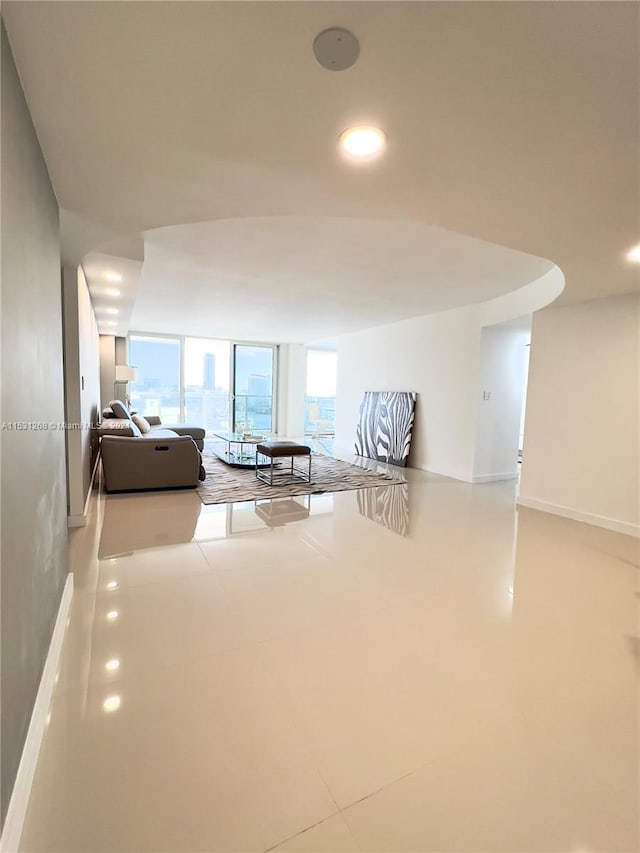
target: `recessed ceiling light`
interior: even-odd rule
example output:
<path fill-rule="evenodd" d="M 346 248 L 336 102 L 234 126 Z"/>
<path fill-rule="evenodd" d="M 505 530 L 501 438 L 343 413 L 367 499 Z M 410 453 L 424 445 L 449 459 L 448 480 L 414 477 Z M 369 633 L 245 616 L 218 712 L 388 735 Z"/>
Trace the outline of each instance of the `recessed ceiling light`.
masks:
<path fill-rule="evenodd" d="M 119 309 L 115 308 L 105 308 L 107 309 L 103 309 L 106 313 L 111 315 L 115 315 L 119 314 Z"/>
<path fill-rule="evenodd" d="M 115 581 L 109 581 L 106 586 L 107 590 L 113 591 L 114 590 L 118 589 L 119 585 L 117 581 L 113 580 Z"/>
<path fill-rule="evenodd" d="M 640 243 L 628 251 L 626 255 L 627 260 L 632 261 L 630 262 L 640 263 Z"/>
<path fill-rule="evenodd" d="M 120 660 L 115 658 L 107 661 L 105 665 L 105 669 L 110 672 L 117 671 L 120 666 Z"/>
<path fill-rule="evenodd" d="M 354 157 L 361 158 L 367 158 L 372 157 L 380 153 L 384 146 L 386 141 L 385 134 L 380 129 L 373 127 L 355 127 L 347 130 L 342 133 L 340 137 L 340 142 L 342 147 L 346 153 Z"/>
<path fill-rule="evenodd" d="M 120 296 L 121 291 L 117 289 L 111 288 L 109 288 L 104 291 L 105 295 L 113 297 L 117 297 Z"/>
<path fill-rule="evenodd" d="M 116 610 L 110 610 L 106 615 L 107 620 L 112 621 L 116 620 L 119 616 L 119 612 Z"/>
<path fill-rule="evenodd" d="M 105 280 L 114 282 L 118 282 L 122 281 L 122 275 L 118 273 L 114 272 L 109 272 L 105 273 Z"/>
<path fill-rule="evenodd" d="M 111 712 L 115 711 L 120 708 L 121 702 L 121 697 L 116 695 L 107 698 L 103 703 L 103 709 L 107 712 Z"/>

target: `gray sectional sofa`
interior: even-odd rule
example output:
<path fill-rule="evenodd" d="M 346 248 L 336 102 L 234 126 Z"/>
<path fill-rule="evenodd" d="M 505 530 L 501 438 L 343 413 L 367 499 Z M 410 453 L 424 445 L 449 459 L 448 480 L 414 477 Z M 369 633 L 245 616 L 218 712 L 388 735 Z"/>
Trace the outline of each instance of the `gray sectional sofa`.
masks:
<path fill-rule="evenodd" d="M 200 452 L 204 445 L 205 432 L 203 428 L 186 425 L 163 425 L 159 417 L 140 418 L 129 412 L 122 401 L 114 400 L 103 412 L 103 419 L 99 429 L 101 453 L 105 487 L 107 492 L 195 487 L 205 476 Z"/>

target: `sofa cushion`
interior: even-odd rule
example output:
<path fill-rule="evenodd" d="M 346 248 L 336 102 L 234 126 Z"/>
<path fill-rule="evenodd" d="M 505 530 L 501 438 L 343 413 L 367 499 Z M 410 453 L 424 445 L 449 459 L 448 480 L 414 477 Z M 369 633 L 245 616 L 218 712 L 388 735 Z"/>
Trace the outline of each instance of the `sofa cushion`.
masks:
<path fill-rule="evenodd" d="M 162 428 L 155 428 L 146 433 L 141 434 L 142 439 L 148 440 L 169 439 L 174 439 L 180 437 L 173 430 Z"/>
<path fill-rule="evenodd" d="M 128 437 L 142 437 L 142 434 L 137 425 L 130 419 L 125 420 L 117 418 L 113 418 L 102 422 L 99 428 L 99 436 L 102 437 L 106 435 Z"/>
<path fill-rule="evenodd" d="M 123 402 L 119 400 L 112 400 L 109 405 L 113 412 L 116 418 L 126 419 L 130 419 L 130 414 L 127 408 Z"/>
<path fill-rule="evenodd" d="M 163 424 L 162 429 L 171 429 L 179 435 L 185 436 L 187 435 L 196 440 L 204 440 L 206 434 L 204 428 L 195 426 L 191 426 L 187 424 Z M 152 431 L 158 428 L 152 426 Z"/>
<path fill-rule="evenodd" d="M 151 428 L 149 422 L 142 415 L 134 414 L 131 419 L 137 425 L 140 430 L 142 434 L 146 434 Z"/>

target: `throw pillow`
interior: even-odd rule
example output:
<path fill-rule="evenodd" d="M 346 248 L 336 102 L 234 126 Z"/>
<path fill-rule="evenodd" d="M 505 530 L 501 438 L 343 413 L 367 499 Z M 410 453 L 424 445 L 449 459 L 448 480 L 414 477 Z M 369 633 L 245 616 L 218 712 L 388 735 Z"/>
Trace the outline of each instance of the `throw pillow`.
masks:
<path fill-rule="evenodd" d="M 125 419 L 129 419 L 130 415 L 126 407 L 122 401 L 118 400 L 112 400 L 109 404 L 116 418 Z"/>
<path fill-rule="evenodd" d="M 135 414 L 132 417 L 133 422 L 137 425 L 140 430 L 142 434 L 149 432 L 150 428 L 150 424 L 143 416 Z"/>

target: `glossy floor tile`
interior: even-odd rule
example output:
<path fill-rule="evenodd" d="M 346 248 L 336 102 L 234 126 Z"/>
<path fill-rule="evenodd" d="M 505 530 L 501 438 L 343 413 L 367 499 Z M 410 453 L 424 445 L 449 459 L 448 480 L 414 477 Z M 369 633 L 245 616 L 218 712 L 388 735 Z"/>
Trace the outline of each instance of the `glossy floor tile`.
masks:
<path fill-rule="evenodd" d="M 638 540 L 531 510 L 514 511 L 514 483 L 466 484 L 410 470 L 407 485 L 312 496 L 301 507 L 261 507 L 253 502 L 203 507 L 193 491 L 94 497 L 89 526 L 72 534 L 71 552 L 76 588 L 60 671 L 21 843 L 21 851 L 319 851 L 413 851 L 483 853 L 638 851 L 638 671 L 640 667 Z"/>

